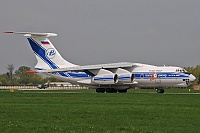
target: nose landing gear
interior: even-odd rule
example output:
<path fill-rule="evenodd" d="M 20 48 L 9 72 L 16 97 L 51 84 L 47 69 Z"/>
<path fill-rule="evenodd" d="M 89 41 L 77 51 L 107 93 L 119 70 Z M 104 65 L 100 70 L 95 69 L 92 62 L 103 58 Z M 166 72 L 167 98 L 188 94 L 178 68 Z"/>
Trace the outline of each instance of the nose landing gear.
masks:
<path fill-rule="evenodd" d="M 164 89 L 162 88 L 156 89 L 157 91 L 157 93 L 164 93 Z"/>

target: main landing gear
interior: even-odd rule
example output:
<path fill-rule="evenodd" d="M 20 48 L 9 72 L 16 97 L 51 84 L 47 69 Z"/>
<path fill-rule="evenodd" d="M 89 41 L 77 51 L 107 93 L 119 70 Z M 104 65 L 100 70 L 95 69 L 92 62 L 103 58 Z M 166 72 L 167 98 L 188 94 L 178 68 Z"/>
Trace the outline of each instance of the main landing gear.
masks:
<path fill-rule="evenodd" d="M 98 93 L 105 93 L 103 92 L 110 93 L 118 93 L 116 92 L 122 93 L 126 93 L 127 91 L 127 89 L 119 90 L 117 90 L 113 88 L 97 88 L 96 91 Z"/>
<path fill-rule="evenodd" d="M 104 93 L 105 91 L 105 89 L 103 88 L 97 88 L 96 91 L 98 93 Z"/>

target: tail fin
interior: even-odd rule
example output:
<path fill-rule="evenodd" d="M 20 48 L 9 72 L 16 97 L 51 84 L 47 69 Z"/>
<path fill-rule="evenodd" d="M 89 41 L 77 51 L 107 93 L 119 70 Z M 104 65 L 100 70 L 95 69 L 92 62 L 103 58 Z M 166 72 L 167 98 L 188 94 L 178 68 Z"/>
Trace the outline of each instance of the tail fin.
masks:
<path fill-rule="evenodd" d="M 20 34 L 24 34 L 25 38 L 26 36 L 28 40 L 35 55 L 37 60 L 38 61 L 36 66 L 34 67 L 37 69 L 56 69 L 60 68 L 71 67 L 76 66 L 76 65 L 69 62 L 62 58 L 62 57 L 59 53 L 55 48 L 51 42 L 50 43 L 49 37 L 56 36 L 58 35 L 54 33 L 40 33 L 22 32 L 3 32 L 5 33 Z"/>

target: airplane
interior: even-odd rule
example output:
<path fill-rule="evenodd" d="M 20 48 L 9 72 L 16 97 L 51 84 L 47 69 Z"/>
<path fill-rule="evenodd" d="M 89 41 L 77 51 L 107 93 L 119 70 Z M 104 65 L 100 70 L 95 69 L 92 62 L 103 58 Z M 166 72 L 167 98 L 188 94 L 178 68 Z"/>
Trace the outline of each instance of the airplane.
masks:
<path fill-rule="evenodd" d="M 191 74 L 187 72 L 184 68 L 173 66 L 158 66 L 139 63 L 124 62 L 104 64 L 90 65 L 86 65 L 82 66 L 71 63 L 63 58 L 53 45 L 49 38 L 57 36 L 57 34 L 53 33 L 44 33 L 22 32 L 16 32 L 10 31 L 12 32 L 3 32 L 9 34 L 23 34 L 28 40 L 37 60 L 37 63 L 34 70 L 26 71 L 30 74 L 43 73 L 49 76 L 68 82 L 72 84 L 76 84 L 87 87 L 96 89 L 96 93 L 115 93 L 117 92 L 122 93 L 126 93 L 128 89 L 136 87 L 147 88 L 156 88 L 157 93 L 164 93 L 164 88 L 171 87 L 186 87 L 190 85 L 196 78 Z"/>
<path fill-rule="evenodd" d="M 46 82 L 48 83 L 42 84 L 40 84 L 36 87 L 39 89 L 45 89 L 49 87 L 50 81 Z"/>

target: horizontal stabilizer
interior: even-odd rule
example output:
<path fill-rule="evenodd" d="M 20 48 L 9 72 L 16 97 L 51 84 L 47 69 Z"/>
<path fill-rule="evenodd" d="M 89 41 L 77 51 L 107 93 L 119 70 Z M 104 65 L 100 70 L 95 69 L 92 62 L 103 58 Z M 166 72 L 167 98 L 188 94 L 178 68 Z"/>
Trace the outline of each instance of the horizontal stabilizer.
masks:
<path fill-rule="evenodd" d="M 6 34 L 22 34 L 27 37 L 50 37 L 57 36 L 57 34 L 53 33 L 41 33 L 27 32 L 16 32 L 12 31 L 3 32 Z"/>
<path fill-rule="evenodd" d="M 36 70 L 29 70 L 24 73 L 29 74 L 35 74 L 39 72 Z"/>

